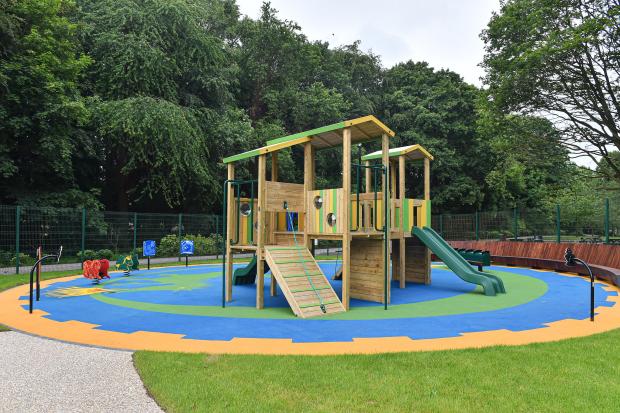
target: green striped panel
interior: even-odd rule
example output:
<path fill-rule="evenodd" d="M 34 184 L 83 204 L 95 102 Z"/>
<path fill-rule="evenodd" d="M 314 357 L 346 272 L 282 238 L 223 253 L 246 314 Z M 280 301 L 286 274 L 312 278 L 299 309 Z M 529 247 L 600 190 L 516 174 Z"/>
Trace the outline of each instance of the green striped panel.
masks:
<path fill-rule="evenodd" d="M 409 206 L 410 200 L 406 198 L 405 197 L 402 201 L 403 203 L 402 208 L 404 217 L 403 222 L 403 230 L 406 231 L 410 231 L 409 216 Z"/>
<path fill-rule="evenodd" d="M 296 260 L 277 261 L 274 263 L 279 264 L 286 264 L 297 263 L 314 262 L 313 260 L 308 260 L 298 259 Z"/>
<path fill-rule="evenodd" d="M 322 276 L 323 274 L 319 272 L 310 272 L 306 273 L 302 273 L 290 274 L 283 277 L 284 278 L 286 279 L 291 278 L 310 277 L 317 276 Z"/>
<path fill-rule="evenodd" d="M 313 304 L 308 304 L 300 305 L 299 308 L 304 308 L 317 307 L 321 305 L 321 304 L 322 303 L 318 302 Z M 323 302 L 324 305 L 327 305 L 341 303 L 338 301 L 331 301 L 327 302 Z"/>
<path fill-rule="evenodd" d="M 331 191 L 332 195 L 332 212 L 337 215 L 336 213 L 338 205 L 337 195 L 337 191 L 336 189 L 332 189 Z M 337 228 L 338 222 L 336 222 L 336 225 L 332 226 L 332 233 L 336 233 L 337 232 Z M 343 225 L 345 224 L 344 222 Z"/>
<path fill-rule="evenodd" d="M 325 286 L 321 287 L 313 287 L 315 288 L 309 287 L 311 288 L 297 289 L 291 290 L 291 292 L 296 293 L 301 292 L 305 292 L 319 290 L 324 290 L 329 289 L 332 287 L 330 286 Z"/>
<path fill-rule="evenodd" d="M 324 229 L 324 221 L 326 217 L 325 210 L 325 205 L 323 205 L 323 206 L 319 212 L 319 233 L 323 233 Z M 325 201 L 325 191 L 321 189 L 320 194 L 322 200 Z"/>

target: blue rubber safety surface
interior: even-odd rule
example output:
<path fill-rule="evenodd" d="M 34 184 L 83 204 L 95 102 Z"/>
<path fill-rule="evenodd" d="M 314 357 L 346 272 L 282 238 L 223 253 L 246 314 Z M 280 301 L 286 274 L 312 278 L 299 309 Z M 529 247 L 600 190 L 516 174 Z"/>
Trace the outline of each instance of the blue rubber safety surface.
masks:
<path fill-rule="evenodd" d="M 99 325 L 99 329 L 128 333 L 146 331 L 179 334 L 191 339 L 214 340 L 229 340 L 233 338 L 276 338 L 291 339 L 295 342 L 320 342 L 349 341 L 355 338 L 408 336 L 413 339 L 426 339 L 458 336 L 463 333 L 503 329 L 517 331 L 541 328 L 547 323 L 564 319 L 585 319 L 589 317 L 589 284 L 580 278 L 563 276 L 550 272 L 542 272 L 519 268 L 489 267 L 493 270 L 514 273 L 539 279 L 547 284 L 549 290 L 537 299 L 518 306 L 490 311 L 453 315 L 426 317 L 356 320 L 239 318 L 186 315 L 138 310 L 100 302 L 90 296 L 58 298 L 45 296 L 47 291 L 68 287 L 92 287 L 92 281 L 82 278 L 66 282 L 58 282 L 43 290 L 41 301 L 35 304 L 37 308 L 50 313 L 46 317 L 58 321 L 76 320 Z M 133 289 L 158 287 L 167 289 L 140 291 L 116 292 L 110 296 L 138 302 L 195 306 L 221 306 L 221 277 L 201 278 L 200 274 L 221 273 L 221 266 L 196 266 L 187 268 L 164 268 L 138 271 L 126 278 L 119 274 L 112 274 L 113 282 L 105 282 L 100 285 L 105 288 Z M 392 305 L 429 301 L 472 293 L 476 285 L 464 282 L 448 269 L 432 268 L 432 285 L 408 284 L 406 289 L 399 289 L 394 282 L 392 290 Z M 255 285 L 234 286 L 233 294 L 234 300 L 227 305 L 255 307 Z M 269 295 L 270 278 L 265 278 L 265 307 L 289 307 L 281 292 L 276 298 Z M 172 286 L 156 281 L 171 275 L 193 277 L 193 286 Z M 607 297 L 618 293 L 605 291 L 598 283 L 595 288 L 596 306 L 612 306 Z M 335 271 L 334 262 L 320 264 L 329 280 Z M 352 300 L 351 306 L 378 306 L 377 311 L 382 311 L 383 304 Z M 330 280 L 340 296 L 341 282 Z"/>

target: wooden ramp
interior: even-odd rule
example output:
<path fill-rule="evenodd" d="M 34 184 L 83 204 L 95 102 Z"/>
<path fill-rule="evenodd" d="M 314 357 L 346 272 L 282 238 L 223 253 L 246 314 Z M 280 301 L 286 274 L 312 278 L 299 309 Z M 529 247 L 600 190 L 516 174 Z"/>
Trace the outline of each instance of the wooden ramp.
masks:
<path fill-rule="evenodd" d="M 265 257 L 271 271 L 294 313 L 301 318 L 306 318 L 342 312 L 346 311 L 340 300 L 308 249 L 303 247 L 289 246 L 265 246 Z M 326 312 L 320 308 L 322 303 Z"/>

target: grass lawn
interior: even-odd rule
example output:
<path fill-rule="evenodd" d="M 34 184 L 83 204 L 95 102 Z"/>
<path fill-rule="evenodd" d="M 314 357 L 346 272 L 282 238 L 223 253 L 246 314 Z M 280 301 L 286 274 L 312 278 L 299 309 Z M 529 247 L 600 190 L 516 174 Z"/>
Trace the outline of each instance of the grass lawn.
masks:
<path fill-rule="evenodd" d="M 167 412 L 209 411 L 236 412 L 287 411 L 320 412 L 342 411 L 425 412 L 460 412 L 465 411 L 488 412 L 538 411 L 553 412 L 578 411 L 617 411 L 620 404 L 620 329 L 607 333 L 583 338 L 534 345 L 452 351 L 346 356 L 227 356 L 145 352 L 135 352 L 134 362 L 148 391 Z"/>

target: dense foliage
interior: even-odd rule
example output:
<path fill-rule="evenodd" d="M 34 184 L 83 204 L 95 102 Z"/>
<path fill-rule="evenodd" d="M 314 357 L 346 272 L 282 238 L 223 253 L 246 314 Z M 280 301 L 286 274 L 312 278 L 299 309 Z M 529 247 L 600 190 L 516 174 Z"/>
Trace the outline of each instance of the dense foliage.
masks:
<path fill-rule="evenodd" d="M 501 12 L 493 17 L 483 35 L 487 51 L 484 61 L 491 95 L 495 104 L 503 110 L 536 113 L 551 119 L 559 130 L 562 143 L 578 156 L 588 157 L 593 163 L 605 167 L 601 170 L 606 177 L 620 182 L 620 160 L 612 154 L 620 148 L 620 2 L 615 0 L 508 0 L 503 2 Z"/>
<path fill-rule="evenodd" d="M 565 145 L 568 130 L 538 116 L 537 93 L 550 93 L 543 78 L 555 79 L 545 64 L 549 52 L 556 67 L 567 57 L 554 48 L 573 46 L 570 57 L 585 51 L 567 40 L 532 53 L 526 48 L 566 30 L 558 24 L 564 14 L 553 13 L 554 8 L 582 10 L 568 0 L 553 0 L 546 8 L 528 0 L 507 1 L 485 33 L 489 90 L 477 89 L 452 71 L 431 69 L 426 62 L 406 62 L 384 69 L 379 56 L 360 50 L 359 42 L 334 48 L 323 42 L 309 41 L 296 23 L 284 20 L 266 3 L 258 20 L 240 16 L 235 0 L 5 0 L 0 7 L 0 203 L 156 211 L 217 212 L 220 206 L 221 184 L 225 176 L 222 157 L 263 145 L 268 139 L 367 114 L 375 114 L 398 133 L 392 146 L 421 143 L 435 155 L 432 177 L 433 209 L 444 212 L 519 206 L 544 209 L 564 193 L 565 181 L 576 174 Z M 341 185 L 339 150 L 320 151 L 317 160 L 317 183 L 320 188 Z M 301 149 L 294 148 L 280 153 L 280 180 L 300 182 L 303 175 Z M 591 39 L 607 30 L 610 37 L 591 45 L 616 50 L 609 40 L 618 35 L 599 12 L 579 33 Z M 409 165 L 410 196 L 420 195 L 422 178 L 420 166 Z M 611 153 L 597 171 L 612 177 L 616 174 L 617 156 Z M 249 176 L 257 167 L 251 160 L 238 168 L 239 177 Z M 530 30 L 541 18 L 550 20 L 542 31 Z M 606 93 L 602 100 L 613 104 L 613 93 Z M 527 19 L 519 19 L 527 10 L 537 11 Z M 617 77 L 611 79 L 610 91 L 617 90 Z M 604 0 L 597 0 L 587 7 L 603 6 Z M 570 39 L 584 41 L 574 33 Z M 578 89 L 586 84 L 571 82 Z M 611 8 L 605 16 L 616 16 Z M 524 65 L 514 62 L 517 55 Z"/>

